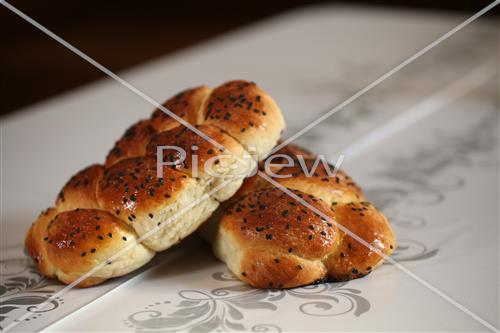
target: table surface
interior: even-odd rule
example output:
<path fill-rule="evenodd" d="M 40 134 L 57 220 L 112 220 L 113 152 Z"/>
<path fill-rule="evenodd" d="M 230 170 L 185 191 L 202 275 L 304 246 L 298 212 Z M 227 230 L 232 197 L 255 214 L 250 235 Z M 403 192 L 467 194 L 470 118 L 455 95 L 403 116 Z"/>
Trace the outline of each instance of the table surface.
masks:
<path fill-rule="evenodd" d="M 498 150 L 498 30 L 495 22 L 479 19 L 299 138 L 297 142 L 334 160 L 345 153 L 344 167 L 391 220 L 400 243 L 393 257 L 419 277 L 494 326 L 499 327 Z M 482 331 L 488 328 L 391 264 L 383 266 L 368 277 L 343 284 L 325 284 L 285 291 L 251 289 L 233 278 L 222 263 L 216 261 L 195 234 L 179 246 L 160 255 L 140 272 L 86 290 L 72 290 L 54 301 L 50 310 L 36 313 L 13 328 L 20 331 L 46 329 L 50 331 L 207 331 L 211 330 L 338 331 Z M 286 137 L 291 135 L 463 21 L 467 17 L 323 5 L 290 12 L 119 74 L 126 80 L 160 102 L 185 87 L 202 84 L 217 85 L 230 79 L 243 78 L 257 82 L 279 102 L 287 121 Z M 2 314 L 0 326 L 4 328 L 28 308 L 60 290 L 62 285 L 40 278 L 22 254 L 23 234 L 40 210 L 50 206 L 60 188 L 71 175 L 90 163 L 101 162 L 112 144 L 132 122 L 149 116 L 153 106 L 110 78 L 87 86 L 1 119 L 2 225 Z"/>

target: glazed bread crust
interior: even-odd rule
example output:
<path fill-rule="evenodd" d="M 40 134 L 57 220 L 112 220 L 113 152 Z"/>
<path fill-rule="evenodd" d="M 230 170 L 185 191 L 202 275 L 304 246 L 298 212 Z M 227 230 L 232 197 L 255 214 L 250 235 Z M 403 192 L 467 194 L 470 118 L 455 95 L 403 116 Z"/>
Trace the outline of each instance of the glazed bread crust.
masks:
<path fill-rule="evenodd" d="M 141 120 L 131 126 L 115 144 L 107 156 L 103 165 L 95 164 L 80 171 L 65 184 L 57 197 L 54 208 L 50 208 L 41 214 L 29 230 L 25 239 L 25 246 L 42 274 L 70 284 L 88 272 L 95 269 L 92 274 L 78 284 L 81 288 L 97 284 L 110 278 L 126 274 L 144 265 L 154 256 L 155 252 L 167 249 L 192 233 L 215 211 L 221 201 L 229 199 L 240 187 L 244 179 L 256 165 L 256 161 L 248 156 L 248 150 L 255 145 L 255 156 L 265 156 L 276 143 L 284 125 L 281 112 L 274 101 L 254 83 L 245 81 L 234 81 L 222 85 L 213 90 L 205 86 L 189 89 L 164 102 L 165 107 L 226 148 L 221 149 L 212 142 L 208 142 L 159 109 L 155 110 L 150 118 Z M 236 92 L 240 101 L 252 102 L 263 111 L 252 114 L 251 119 L 258 127 L 250 134 L 234 130 L 242 126 L 242 121 L 250 111 L 232 103 L 233 96 Z M 183 163 L 168 163 L 179 159 L 178 152 L 164 149 L 166 145 L 184 149 L 187 155 Z M 101 267 L 94 268 L 125 247 L 131 246 L 123 255 Z M 162 149 L 163 160 L 158 160 L 157 150 Z M 222 116 L 206 117 L 212 111 Z M 207 163 L 211 165 L 211 173 L 204 170 Z M 194 167 L 198 172 L 193 175 Z"/>
<path fill-rule="evenodd" d="M 255 153 L 259 161 L 263 159 L 271 150 L 276 144 L 284 128 L 284 120 L 282 114 L 273 99 L 267 94 L 259 88 L 245 81 L 231 81 L 217 88 L 209 95 L 202 113 L 199 114 L 198 123 L 202 123 L 208 125 L 212 125 L 224 130 L 239 142 L 251 153 Z M 238 112 L 232 112 L 229 110 L 238 110 Z"/>
<path fill-rule="evenodd" d="M 396 248 L 396 241 L 390 225 L 385 216 L 367 201 L 362 191 L 345 172 L 339 170 L 336 174 L 328 173 L 326 164 L 318 163 L 315 170 L 306 174 L 306 170 L 310 171 L 315 162 L 310 153 L 298 147 L 290 147 L 280 152 L 296 160 L 299 153 L 307 169 L 298 166 L 274 168 L 269 176 L 323 214 L 318 214 L 259 176 L 249 177 L 234 197 L 214 214 L 212 219 L 201 230 L 205 238 L 211 242 L 216 256 L 226 263 L 231 271 L 244 282 L 259 288 L 291 288 L 321 281 L 343 281 L 365 276 L 382 263 L 383 259 L 377 251 L 389 256 Z M 372 250 L 346 233 L 345 228 L 372 246 Z M 334 166 L 328 165 L 330 172 L 334 170 Z M 291 177 L 282 178 L 283 174 Z"/>

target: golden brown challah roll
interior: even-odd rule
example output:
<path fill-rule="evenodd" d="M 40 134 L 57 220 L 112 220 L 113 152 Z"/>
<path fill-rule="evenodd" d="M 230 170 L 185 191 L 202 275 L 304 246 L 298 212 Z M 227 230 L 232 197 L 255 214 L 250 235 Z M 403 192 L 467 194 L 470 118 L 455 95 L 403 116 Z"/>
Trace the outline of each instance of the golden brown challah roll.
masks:
<path fill-rule="evenodd" d="M 91 270 L 96 270 L 77 285 L 83 287 L 97 284 L 107 279 L 128 273 L 147 263 L 157 251 L 164 250 L 177 243 L 198 228 L 224 200 L 229 199 L 240 187 L 244 178 L 256 165 L 254 158 L 267 155 L 276 143 L 284 126 L 282 115 L 276 103 L 254 83 L 243 81 L 231 81 L 213 90 L 204 86 L 184 91 L 165 102 L 164 106 L 211 139 L 206 140 L 160 110 L 155 110 L 150 119 L 141 120 L 129 128 L 110 151 L 103 165 L 92 165 L 79 172 L 68 181 L 59 194 L 54 208 L 50 208 L 40 215 L 28 232 L 25 242 L 26 248 L 43 275 L 57 278 L 65 283 L 72 283 Z M 165 146 L 180 148 L 185 151 L 185 160 L 179 160 L 179 150 L 173 148 L 161 149 L 163 155 L 157 156 L 158 149 Z M 127 251 L 123 255 L 106 263 L 110 256 L 120 251 Z M 211 165 L 210 171 L 205 169 L 206 162 Z M 174 165 L 163 163 L 179 161 Z"/>
<path fill-rule="evenodd" d="M 258 175 L 248 178 L 234 197 L 214 214 L 211 220 L 201 228 L 202 235 L 212 243 L 214 253 L 222 260 L 237 277 L 253 286 L 261 288 L 291 288 L 320 281 L 342 281 L 365 276 L 382 263 L 383 258 L 374 251 L 347 234 L 338 225 L 343 226 L 385 255 L 390 255 L 397 244 L 390 225 L 385 216 L 366 200 L 361 190 L 346 173 L 339 170 L 336 175 L 328 173 L 324 164 L 318 163 L 315 171 L 308 176 L 298 161 L 297 155 L 302 155 L 302 162 L 310 172 L 315 161 L 313 155 L 295 146 L 288 146 L 276 153 L 292 157 L 295 161 L 295 166 L 271 168 L 273 179 L 316 210 L 312 210 Z M 264 170 L 262 161 L 259 169 Z"/>

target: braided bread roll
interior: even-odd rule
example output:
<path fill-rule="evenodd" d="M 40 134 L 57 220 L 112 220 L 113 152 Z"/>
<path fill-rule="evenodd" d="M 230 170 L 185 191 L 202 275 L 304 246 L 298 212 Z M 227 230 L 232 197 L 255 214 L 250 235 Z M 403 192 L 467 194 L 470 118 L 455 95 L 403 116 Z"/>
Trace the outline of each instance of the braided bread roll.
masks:
<path fill-rule="evenodd" d="M 203 237 L 211 242 L 215 255 L 227 264 L 228 268 L 241 280 L 255 287 L 262 288 L 291 288 L 321 281 L 343 281 L 366 276 L 384 261 L 382 257 L 341 230 L 330 219 L 345 227 L 385 255 L 389 256 L 396 248 L 396 241 L 390 225 L 385 216 L 366 200 L 362 191 L 345 172 L 339 170 L 335 176 L 330 176 L 321 161 L 312 175 L 308 176 L 298 162 L 297 155 L 302 155 L 304 163 L 310 172 L 315 161 L 314 155 L 296 146 L 290 145 L 275 153 L 289 156 L 295 160 L 295 165 L 290 167 L 271 166 L 272 178 L 329 218 L 327 219 L 311 210 L 258 175 L 247 178 L 242 186 L 232 199 L 218 209 L 209 222 L 200 229 Z M 272 163 L 284 163 L 278 159 L 274 159 Z M 261 161 L 260 170 L 265 170 Z M 285 175 L 291 175 L 286 178 L 280 178 Z"/>
<path fill-rule="evenodd" d="M 203 86 L 187 90 L 168 100 L 164 106 L 223 146 L 223 148 L 207 141 L 160 110 L 155 110 L 150 119 L 141 120 L 129 128 L 110 151 L 103 165 L 92 165 L 79 172 L 66 183 L 58 196 L 54 207 L 43 212 L 29 230 L 24 244 L 43 275 L 56 278 L 65 283 L 71 283 L 95 268 L 95 272 L 77 284 L 82 287 L 98 284 L 110 278 L 127 274 L 148 262 L 156 252 L 169 248 L 196 230 L 224 200 L 229 199 L 240 187 L 244 177 L 257 165 L 253 158 L 248 158 L 250 148 L 254 149 L 257 160 L 267 155 L 275 145 L 284 127 L 284 120 L 276 103 L 254 83 L 243 81 L 232 81 L 213 89 Z M 157 151 L 159 146 L 172 146 L 184 149 L 187 158 L 182 162 L 170 167 L 157 168 Z M 163 162 L 178 161 L 179 150 L 165 149 L 163 153 Z M 98 265 L 120 250 L 129 245 L 125 253 L 98 269 Z M 208 160 L 212 161 L 211 172 L 205 170 L 204 165 Z M 157 231 L 146 238 L 151 231 L 159 227 Z M 138 242 L 131 247 L 130 242 Z"/>

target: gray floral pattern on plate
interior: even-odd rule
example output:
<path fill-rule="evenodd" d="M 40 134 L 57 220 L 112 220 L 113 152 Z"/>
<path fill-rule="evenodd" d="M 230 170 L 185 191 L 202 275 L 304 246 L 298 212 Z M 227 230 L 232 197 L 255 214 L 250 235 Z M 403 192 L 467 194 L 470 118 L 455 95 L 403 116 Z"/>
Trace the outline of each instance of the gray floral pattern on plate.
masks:
<path fill-rule="evenodd" d="M 7 326 L 13 321 L 17 321 L 17 318 L 27 312 L 31 312 L 33 315 L 23 320 L 27 321 L 34 320 L 40 317 L 44 313 L 54 310 L 64 303 L 63 298 L 57 297 L 51 300 L 40 310 L 37 309 L 37 305 L 44 303 L 60 288 L 60 284 L 55 281 L 42 277 L 33 265 L 31 260 L 27 258 L 14 258 L 0 261 L 0 330 Z"/>
<path fill-rule="evenodd" d="M 474 125 L 469 127 L 466 132 L 461 131 L 456 133 L 437 133 L 432 143 L 413 152 L 408 156 L 386 159 L 386 164 L 384 169 L 375 173 L 373 177 L 377 179 L 384 179 L 387 185 L 373 187 L 367 190 L 367 196 L 374 201 L 379 208 L 384 211 L 394 226 L 406 229 L 420 229 L 426 226 L 427 222 L 424 217 L 401 212 L 401 207 L 407 205 L 430 206 L 437 205 L 444 201 L 448 192 L 460 190 L 465 186 L 465 178 L 459 174 L 453 174 L 450 169 L 455 166 L 468 167 L 496 167 L 498 156 L 492 153 L 498 148 L 498 112 L 494 110 L 485 115 Z M 439 249 L 430 249 L 422 242 L 411 239 L 399 239 L 397 248 L 393 256 L 397 261 L 411 261 L 428 259 L 437 255 Z"/>
<path fill-rule="evenodd" d="M 245 324 L 250 317 L 270 311 L 279 313 L 281 304 L 291 298 L 303 300 L 297 308 L 297 313 L 307 316 L 322 317 L 340 316 L 351 313 L 355 316 L 360 316 L 370 310 L 370 302 L 362 296 L 360 290 L 346 287 L 347 283 L 328 283 L 287 290 L 269 289 L 255 289 L 241 282 L 230 273 L 217 272 L 212 275 L 213 279 L 225 284 L 231 284 L 210 290 L 181 290 L 175 296 L 175 300 L 170 299 L 149 304 L 142 310 L 131 314 L 124 320 L 124 324 L 139 331 L 156 331 L 169 332 L 182 331 L 195 332 L 230 331 L 281 332 L 281 327 L 274 323 L 257 323 L 249 327 Z"/>

